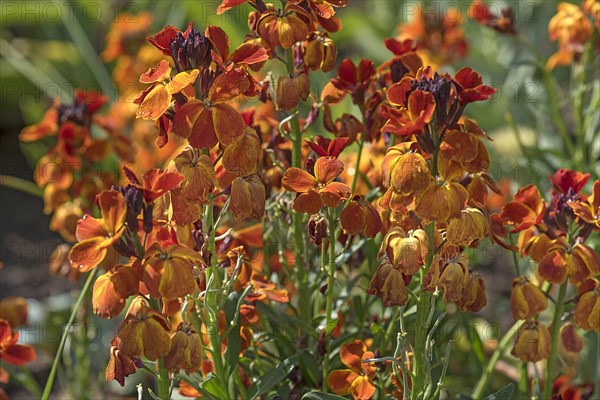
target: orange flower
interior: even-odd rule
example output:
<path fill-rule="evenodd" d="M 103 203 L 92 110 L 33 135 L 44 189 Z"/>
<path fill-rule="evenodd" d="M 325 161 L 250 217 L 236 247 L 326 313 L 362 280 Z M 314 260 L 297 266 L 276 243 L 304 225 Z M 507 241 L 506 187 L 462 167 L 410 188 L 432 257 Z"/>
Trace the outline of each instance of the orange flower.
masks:
<path fill-rule="evenodd" d="M 141 93 L 136 102 L 140 104 L 137 113 L 137 117 L 150 120 L 156 120 L 162 116 L 167 110 L 171 104 L 172 96 L 184 90 L 185 88 L 194 83 L 199 73 L 198 69 L 190 72 L 180 72 L 171 79 L 171 68 L 166 60 L 162 60 L 156 67 L 150 69 L 145 73 L 140 76 L 140 82 L 146 84 L 153 84 L 150 88 Z"/>
<path fill-rule="evenodd" d="M 425 220 L 430 221 L 446 222 L 451 218 L 459 218 L 468 198 L 468 192 L 460 183 L 454 182 L 444 182 L 440 183 L 432 182 L 426 190 L 422 192 L 417 202 L 415 211 L 418 216 Z"/>
<path fill-rule="evenodd" d="M 600 230 L 600 180 L 596 180 L 593 185 L 592 194 L 588 197 L 587 201 L 577 200 L 568 200 L 569 205 L 573 211 L 580 219 L 589 224 L 592 224 L 596 230 Z"/>
<path fill-rule="evenodd" d="M 243 137 L 231 145 L 226 147 L 223 153 L 222 163 L 226 170 L 232 173 L 236 176 L 246 176 L 251 174 L 257 172 L 257 167 L 262 157 L 262 152 L 260 139 L 255 129 L 246 125 Z"/>
<path fill-rule="evenodd" d="M 352 200 L 349 202 L 340 215 L 340 220 L 342 227 L 347 234 L 352 235 L 356 235 L 364 233 L 365 237 L 373 237 L 381 231 L 382 223 L 380 215 L 370 202 L 360 196 L 354 196 Z"/>
<path fill-rule="evenodd" d="M 443 300 L 446 302 L 456 302 L 462 297 L 465 286 L 466 287 L 469 274 L 468 259 L 461 253 L 456 259 L 446 261 L 438 255 L 435 255 L 430 268 L 427 273 L 423 283 L 424 289 L 433 290 L 438 287 L 443 293 Z"/>
<path fill-rule="evenodd" d="M 142 191 L 144 199 L 147 203 L 151 203 L 158 198 L 179 185 L 183 181 L 185 177 L 177 172 L 164 171 L 160 169 L 152 169 L 145 172 L 141 179 L 130 169 L 124 165 L 123 170 L 125 175 L 130 181 L 132 185 Z"/>
<path fill-rule="evenodd" d="M 241 115 L 231 106 L 227 102 L 246 92 L 250 86 L 247 74 L 240 69 L 234 69 L 217 76 L 211 84 L 206 97 L 203 101 L 196 99 L 191 99 L 178 109 L 173 120 L 173 133 L 188 139 L 190 145 L 196 148 L 212 148 L 218 143 L 228 146 L 234 143 L 244 135 L 245 123 Z"/>
<path fill-rule="evenodd" d="M 547 308 L 547 301 L 546 297 L 540 288 L 536 285 L 532 283 L 524 276 L 520 276 L 513 280 L 511 296 L 512 314 L 514 320 L 529 320 L 533 318 L 538 314 Z"/>
<path fill-rule="evenodd" d="M 548 358 L 550 354 L 551 344 L 551 336 L 547 326 L 542 323 L 535 321 L 530 321 L 522 324 L 517 332 L 514 346 L 511 352 L 511 354 L 525 362 L 536 362 Z"/>
<path fill-rule="evenodd" d="M 312 32 L 309 37 L 309 38 L 305 43 L 304 62 L 311 70 L 315 71 L 320 69 L 324 72 L 328 72 L 334 68 L 335 62 L 337 55 L 337 49 L 335 43 L 328 37 L 326 33 Z"/>
<path fill-rule="evenodd" d="M 17 366 L 21 366 L 36 359 L 36 354 L 32 346 L 17 344 L 19 336 L 18 332 L 12 330 L 11 326 L 5 319 L 0 319 L 0 360 L 9 364 Z M 0 369 L 0 374 L 5 370 Z"/>
<path fill-rule="evenodd" d="M 414 275 L 424 265 L 428 251 L 428 245 L 429 241 L 426 232 L 420 229 L 413 231 L 409 231 L 407 235 L 402 228 L 394 225 L 388 232 L 384 238 L 378 256 L 387 255 L 389 262 L 398 268 L 403 273 L 407 275 Z"/>
<path fill-rule="evenodd" d="M 547 255 L 541 260 L 538 268 L 538 272 L 541 277 L 553 283 L 563 283 L 568 275 L 572 284 L 578 284 L 589 278 L 600 274 L 600 258 L 594 250 L 585 244 L 579 243 L 572 247 L 570 254 L 561 246 L 557 244 L 548 249 Z"/>
<path fill-rule="evenodd" d="M 278 78 L 276 86 L 275 102 L 277 110 L 290 110 L 297 106 L 301 100 L 306 100 L 310 92 L 310 84 L 307 75 L 303 73 L 301 73 L 296 76 L 282 75 Z"/>
<path fill-rule="evenodd" d="M 381 131 L 398 135 L 409 136 L 415 134 L 417 135 L 423 133 L 426 125 L 432 120 L 436 107 L 436 102 L 432 93 L 421 90 L 416 90 L 411 92 L 406 99 L 401 96 L 395 88 L 401 84 L 394 84 L 387 93 L 388 101 L 395 105 L 402 106 L 397 110 L 386 106 L 381 109 L 382 115 L 389 118 Z"/>
<path fill-rule="evenodd" d="M 123 229 L 127 207 L 123 195 L 114 189 L 109 191 L 104 191 L 97 196 L 97 200 L 101 213 L 102 218 L 98 219 L 86 215 L 77 223 L 76 236 L 79 242 L 70 250 L 69 259 L 73 266 L 83 272 L 88 271 L 100 264 L 105 258 L 109 249 L 122 235 L 124 231 Z"/>
<path fill-rule="evenodd" d="M 190 374 L 200 368 L 202 360 L 202 345 L 200 336 L 195 331 L 193 327 L 184 323 L 180 323 L 176 332 L 171 335 L 171 343 L 169 352 L 164 358 L 165 367 L 171 372 L 176 373 L 181 369 Z"/>
<path fill-rule="evenodd" d="M 379 266 L 371 280 L 367 293 L 382 298 L 385 307 L 402 306 L 407 303 L 409 294 L 406 285 L 410 277 L 405 275 L 388 261 L 384 260 Z"/>
<path fill-rule="evenodd" d="M 289 48 L 295 43 L 305 39 L 309 32 L 307 24 L 310 22 L 310 15 L 302 8 L 296 5 L 291 2 L 287 2 L 283 10 L 279 10 L 271 6 L 262 14 L 257 24 L 257 30 L 260 37 L 268 43 L 270 47 L 276 47 L 280 45 L 284 48 Z"/>
<path fill-rule="evenodd" d="M 600 281 L 591 278 L 583 282 L 578 288 L 578 300 L 574 312 L 574 319 L 576 324 L 581 328 L 587 330 L 593 330 L 600 333 Z"/>
<path fill-rule="evenodd" d="M 205 155 L 199 155 L 198 152 L 190 148 L 183 150 L 169 165 L 168 172 L 177 172 L 184 177 L 181 183 L 179 194 L 191 201 L 198 202 L 202 204 L 208 204 L 208 197 L 217 185 L 214 168 L 209 156 Z"/>
<path fill-rule="evenodd" d="M 339 354 L 342 361 L 349 369 L 335 370 L 329 373 L 327 380 L 329 386 L 334 393 L 341 395 L 345 395 L 352 394 L 353 398 L 357 400 L 366 400 L 371 398 L 376 389 L 372 382 L 375 376 L 377 369 L 374 363 L 362 363 L 363 360 L 374 358 L 374 354 L 368 350 L 364 342 L 360 340 L 356 340 L 341 347 Z"/>
<path fill-rule="evenodd" d="M 584 46 L 593 34 L 593 27 L 586 15 L 579 6 L 571 3 L 561 2 L 558 6 L 558 12 L 549 22 L 548 30 L 551 41 L 559 41 L 559 50 L 555 54 L 551 56 L 547 63 L 547 68 L 552 69 L 559 65 L 567 65 L 582 55 Z"/>
<path fill-rule="evenodd" d="M 477 312 L 487 305 L 487 301 L 485 291 L 485 283 L 482 277 L 477 272 L 470 272 L 467 278 L 467 281 L 462 291 L 462 295 L 455 303 L 463 312 L 466 311 Z"/>
<path fill-rule="evenodd" d="M 150 268 L 154 271 L 158 271 L 161 275 L 158 291 L 161 297 L 168 299 L 176 299 L 194 293 L 198 288 L 194 273 L 194 268 L 203 266 L 204 262 L 200 254 L 186 247 L 175 244 L 169 245 L 163 248 L 156 242 L 146 253 L 145 264 L 146 262 L 146 269 Z"/>
<path fill-rule="evenodd" d="M 92 298 L 92 303 L 94 308 L 94 312 L 102 318 L 112 318 L 121 312 L 125 306 L 125 303 L 129 296 L 138 293 L 139 284 L 141 276 L 136 266 L 117 265 L 113 269 L 98 277 L 94 284 Z"/>
<path fill-rule="evenodd" d="M 540 194 L 538 188 L 534 185 L 529 185 L 520 188 L 514 196 L 512 201 L 504 206 L 501 213 L 501 217 L 505 224 L 515 226 L 511 233 L 519 232 L 532 226 L 541 223 L 543 217 L 545 212 L 545 203 Z"/>
<path fill-rule="evenodd" d="M 415 142 L 404 142 L 388 149 L 382 164 L 383 182 L 385 186 L 390 186 L 396 194 L 407 195 L 420 193 L 428 187 L 432 179 L 426 159 L 416 150 L 418 150 Z"/>
<path fill-rule="evenodd" d="M 306 141 L 310 148 L 320 157 L 333 157 L 337 158 L 346 147 L 349 143 L 350 139 L 349 137 L 337 137 L 333 139 L 329 139 L 321 136 L 316 136 L 316 142 Z"/>
<path fill-rule="evenodd" d="M 461 211 L 459 218 L 451 218 L 446 231 L 446 237 L 449 244 L 457 246 L 472 246 L 484 238 L 489 236 L 491 230 L 489 216 L 484 212 L 477 208 L 471 207 L 467 207 Z"/>
<path fill-rule="evenodd" d="M 120 327 L 118 334 L 121 344 L 120 349 L 128 356 L 132 357 L 136 356 L 139 357 L 144 356 L 150 360 L 153 361 L 168 354 L 170 348 L 169 327 L 169 322 L 163 315 L 149 307 L 146 300 L 142 297 L 136 297 L 132 302 L 128 310 L 127 315 Z"/>
<path fill-rule="evenodd" d="M 15 297 L 11 296 L 0 300 L 0 319 L 6 320 L 11 326 L 19 326 L 27 324 L 28 312 L 28 304 L 25 298 L 21 297 Z"/>
<path fill-rule="evenodd" d="M 230 200 L 230 209 L 236 219 L 262 219 L 265 211 L 266 193 L 264 185 L 261 180 L 259 175 L 255 173 L 246 177 L 239 177 L 235 178 L 231 185 Z"/>
<path fill-rule="evenodd" d="M 314 176 L 307 172 L 301 169 L 292 167 L 287 170 L 282 179 L 282 186 L 286 189 L 298 193 L 292 207 L 298 212 L 311 214 L 315 214 L 319 212 L 323 205 L 330 207 L 336 207 L 351 196 L 351 192 L 350 187 L 345 184 L 333 181 L 341 174 L 343 167 L 343 163 L 334 157 L 321 157 L 316 162 L 314 166 Z"/>

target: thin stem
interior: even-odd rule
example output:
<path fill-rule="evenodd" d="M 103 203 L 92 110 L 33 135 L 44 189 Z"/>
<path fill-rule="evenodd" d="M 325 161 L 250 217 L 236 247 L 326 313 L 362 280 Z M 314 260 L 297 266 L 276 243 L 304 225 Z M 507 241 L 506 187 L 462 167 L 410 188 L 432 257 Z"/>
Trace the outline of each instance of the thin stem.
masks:
<path fill-rule="evenodd" d="M 170 399 L 170 382 L 168 370 L 165 368 L 163 358 L 159 358 L 158 361 L 159 374 L 158 385 L 158 395 L 160 399 Z"/>
<path fill-rule="evenodd" d="M 325 328 L 329 326 L 331 319 L 331 315 L 333 307 L 334 293 L 335 255 L 335 247 L 336 239 L 335 220 L 334 211 L 330 209 L 328 212 L 328 221 L 330 237 L 329 242 L 328 277 L 325 319 L 326 318 Z M 329 370 L 329 348 L 327 332 L 326 331 L 325 340 L 326 353 L 324 356 L 323 379 L 323 390 L 327 392 L 327 377 Z"/>
<path fill-rule="evenodd" d="M 42 395 L 42 400 L 47 400 L 50 395 L 60 359 L 61 359 L 68 336 L 70 328 L 73 323 L 86 295 L 90 288 L 92 283 L 99 272 L 99 268 L 97 268 L 89 274 L 79 295 L 74 306 L 60 341 L 58 349 L 54 359 L 52 367 Z"/>
<path fill-rule="evenodd" d="M 473 391 L 471 397 L 474 399 L 478 399 L 482 398 L 484 393 L 487 389 L 493 373 L 495 369 L 496 364 L 506 349 L 512 341 L 521 323 L 520 321 L 515 323 L 503 337 L 495 351 L 488 362 Z"/>
<path fill-rule="evenodd" d="M 547 361 L 546 377 L 545 378 L 542 399 L 550 398 L 551 394 L 555 363 L 556 356 L 558 351 L 558 341 L 559 337 L 560 321 L 563 313 L 563 309 L 567 286 L 569 281 L 565 280 L 565 282 L 561 284 L 552 322 L 552 328 L 551 337 L 552 339 L 550 356 Z"/>
<path fill-rule="evenodd" d="M 354 195 L 358 177 L 360 174 L 360 165 L 362 153 L 365 141 L 367 136 L 367 132 L 362 132 L 361 134 L 361 138 L 359 142 L 359 148 L 358 150 L 356 164 L 354 173 L 352 181 L 351 190 L 352 195 Z M 363 126 L 367 126 L 365 124 L 364 112 L 363 115 Z"/>
<path fill-rule="evenodd" d="M 415 341 L 413 349 L 413 358 L 415 379 L 413 379 L 412 394 L 411 398 L 417 400 L 424 392 L 425 386 L 425 382 L 430 379 L 429 374 L 427 354 L 426 348 L 428 345 L 427 341 L 430 311 L 432 307 L 432 292 L 421 290 L 417 304 L 417 308 L 415 324 Z M 422 284 L 426 271 L 430 266 L 432 262 L 434 253 L 434 237 L 435 223 L 429 223 L 426 228 L 429 240 L 429 248 L 426 265 L 420 272 L 421 277 L 420 284 Z"/>

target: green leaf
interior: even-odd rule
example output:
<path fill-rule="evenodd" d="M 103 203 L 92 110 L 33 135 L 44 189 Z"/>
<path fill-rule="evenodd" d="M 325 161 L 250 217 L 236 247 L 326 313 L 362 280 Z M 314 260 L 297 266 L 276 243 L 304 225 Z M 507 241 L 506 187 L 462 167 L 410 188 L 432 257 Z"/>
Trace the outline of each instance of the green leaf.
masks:
<path fill-rule="evenodd" d="M 511 397 L 513 393 L 514 389 L 514 385 L 515 384 L 511 383 L 506 386 L 497 392 L 494 393 L 484 398 L 483 400 L 509 400 Z"/>
<path fill-rule="evenodd" d="M 302 400 L 338 400 L 347 399 L 344 397 L 340 396 L 323 392 L 316 391 L 312 391 L 307 393 L 302 397 Z"/>
<path fill-rule="evenodd" d="M 252 400 L 266 393 L 267 392 L 280 382 L 284 380 L 291 371 L 298 363 L 298 354 L 288 358 L 279 364 L 274 368 L 256 380 L 249 388 L 247 394 L 248 398 Z"/>

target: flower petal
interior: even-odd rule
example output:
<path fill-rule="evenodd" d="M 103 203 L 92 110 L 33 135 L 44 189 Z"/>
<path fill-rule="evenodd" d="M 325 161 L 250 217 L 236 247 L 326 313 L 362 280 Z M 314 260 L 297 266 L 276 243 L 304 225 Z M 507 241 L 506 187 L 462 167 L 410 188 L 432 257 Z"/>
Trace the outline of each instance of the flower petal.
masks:
<path fill-rule="evenodd" d="M 244 120 L 237 110 L 227 104 L 217 104 L 212 109 L 212 119 L 214 127 L 214 131 L 220 143 L 226 146 L 231 145 L 240 139 L 244 135 L 245 127 Z"/>
<path fill-rule="evenodd" d="M 317 186 L 316 178 L 304 170 L 298 168 L 292 167 L 287 170 L 284 175 L 281 182 L 283 187 L 287 190 L 292 191 L 297 193 L 301 193 L 306 192 L 311 189 L 315 189 Z"/>

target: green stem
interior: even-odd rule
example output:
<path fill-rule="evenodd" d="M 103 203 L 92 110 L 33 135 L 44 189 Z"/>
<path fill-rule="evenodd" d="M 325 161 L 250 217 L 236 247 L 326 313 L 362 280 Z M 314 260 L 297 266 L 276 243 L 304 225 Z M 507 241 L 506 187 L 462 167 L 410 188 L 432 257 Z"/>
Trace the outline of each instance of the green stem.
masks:
<path fill-rule="evenodd" d="M 413 348 L 413 368 L 414 374 L 411 399 L 417 400 L 425 391 L 425 382 L 430 380 L 426 348 L 428 335 L 430 314 L 432 310 L 432 293 L 421 289 L 420 295 L 417 303 L 417 307 L 415 325 L 415 340 Z M 422 285 L 425 274 L 431 265 L 434 253 L 434 239 L 435 223 L 431 223 L 427 225 L 426 229 L 429 240 L 429 246 L 427 260 L 425 268 L 422 268 L 420 272 L 420 285 Z"/>
<path fill-rule="evenodd" d="M 159 374 L 158 385 L 158 395 L 160 399 L 170 399 L 170 380 L 168 370 L 165 368 L 163 358 L 159 358 L 158 361 Z"/>
<path fill-rule="evenodd" d="M 474 399 L 481 399 L 486 391 L 495 369 L 496 364 L 507 348 L 511 343 L 518 329 L 521 322 L 516 322 L 503 337 L 495 351 L 488 362 L 473 391 L 471 397 Z"/>
<path fill-rule="evenodd" d="M 2 186 L 20 191 L 38 197 L 43 198 L 43 190 L 40 188 L 33 182 L 12 176 L 8 175 L 0 175 L 0 186 Z"/>
<path fill-rule="evenodd" d="M 52 367 L 42 395 L 42 400 L 48 400 L 51 393 L 53 384 L 58 367 L 59 361 L 61 359 L 68 336 L 70 328 L 74 321 L 78 311 L 81 306 L 86 295 L 99 271 L 98 267 L 94 271 L 89 274 L 79 295 L 74 306 L 60 341 L 58 349 L 54 359 Z"/>
<path fill-rule="evenodd" d="M 551 347 L 551 352 L 547 362 L 546 376 L 545 378 L 542 399 L 546 399 L 551 397 L 552 384 L 554 376 L 555 361 L 558 350 L 558 346 L 560 323 L 563 312 L 564 303 L 568 282 L 566 279 L 565 282 L 561 284 L 552 322 L 552 329 L 551 336 L 552 340 Z"/>
<path fill-rule="evenodd" d="M 330 209 L 328 213 L 328 222 L 330 235 L 329 242 L 328 276 L 326 307 L 325 315 L 326 321 L 325 326 L 327 330 L 331 320 L 331 315 L 333 307 L 334 293 L 335 255 L 335 251 L 336 235 L 334 211 Z M 324 356 L 323 379 L 323 383 L 322 387 L 323 391 L 327 391 L 327 378 L 329 371 L 329 340 L 326 332 L 325 339 L 325 344 L 326 352 Z"/>

